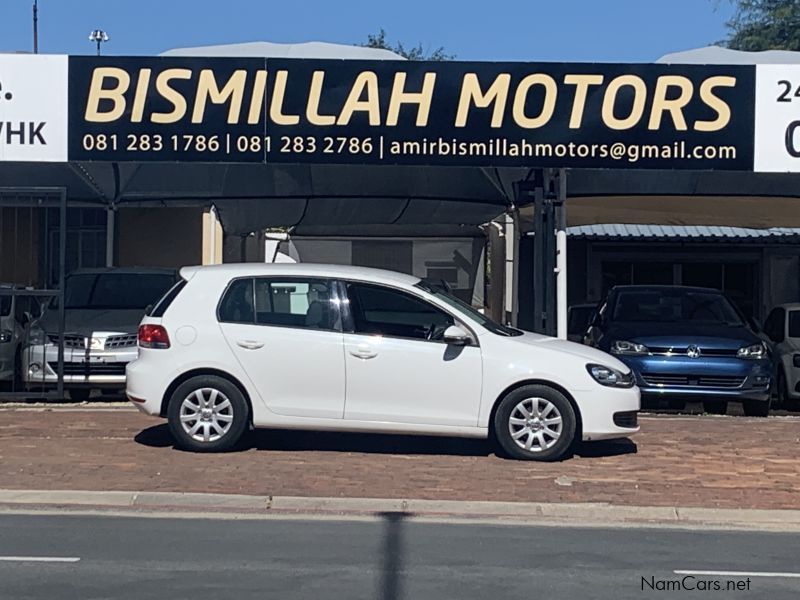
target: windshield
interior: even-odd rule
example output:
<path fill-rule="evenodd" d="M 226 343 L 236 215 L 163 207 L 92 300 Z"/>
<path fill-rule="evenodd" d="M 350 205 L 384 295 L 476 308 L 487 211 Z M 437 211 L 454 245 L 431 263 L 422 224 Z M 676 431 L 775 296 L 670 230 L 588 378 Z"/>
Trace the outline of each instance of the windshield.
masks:
<path fill-rule="evenodd" d="M 729 325 L 742 325 L 742 321 L 736 309 L 726 297 L 719 293 L 682 290 L 625 290 L 618 292 L 612 315 L 612 321 L 635 322 L 650 322 L 671 323 L 684 322 Z"/>
<path fill-rule="evenodd" d="M 800 310 L 791 310 L 788 315 L 788 337 L 795 338 L 800 338 Z"/>
<path fill-rule="evenodd" d="M 65 309 L 109 309 L 124 310 L 143 309 L 159 299 L 175 282 L 175 278 L 169 274 L 105 273 L 99 274 L 79 274 L 68 277 L 65 290 Z"/>
<path fill-rule="evenodd" d="M 521 331 L 495 322 L 467 303 L 446 291 L 442 287 L 426 282 L 420 282 L 415 286 L 433 295 L 438 299 L 452 307 L 462 312 L 466 313 L 475 321 L 491 332 L 503 336 L 515 336 L 522 335 Z"/>

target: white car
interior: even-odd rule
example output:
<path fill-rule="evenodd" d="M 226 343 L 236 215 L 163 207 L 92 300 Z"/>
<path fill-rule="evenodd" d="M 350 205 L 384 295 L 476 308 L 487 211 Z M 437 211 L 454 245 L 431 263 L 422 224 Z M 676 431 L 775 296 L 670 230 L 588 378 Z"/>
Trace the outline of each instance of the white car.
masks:
<path fill-rule="evenodd" d="M 496 324 L 461 300 L 413 276 L 368 268 L 303 264 L 235 264 L 181 269 L 182 280 L 160 300 L 139 327 L 139 358 L 127 366 L 127 396 L 143 413 L 166 417 L 178 446 L 197 451 L 229 450 L 249 427 L 439 435 L 485 438 L 493 434 L 506 454 L 519 459 L 555 460 L 565 455 L 576 439 L 593 440 L 624 437 L 638 431 L 639 392 L 626 365 L 610 355 L 589 347 Z"/>
<path fill-rule="evenodd" d="M 763 331 L 772 344 L 772 349 L 775 357 L 777 371 L 775 381 L 775 387 L 778 403 L 784 405 L 791 401 L 800 401 L 800 303 L 776 306 L 769 314 L 764 323 Z"/>

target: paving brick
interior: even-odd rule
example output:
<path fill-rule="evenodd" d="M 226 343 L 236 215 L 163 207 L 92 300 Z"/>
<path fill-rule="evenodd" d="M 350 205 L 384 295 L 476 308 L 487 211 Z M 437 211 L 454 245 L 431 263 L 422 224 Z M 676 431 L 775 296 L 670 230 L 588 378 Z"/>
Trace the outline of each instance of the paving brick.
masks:
<path fill-rule="evenodd" d="M 738 417 L 642 418 L 642 432 L 629 440 L 580 444 L 575 458 L 557 463 L 526 463 L 497 458 L 486 441 L 439 438 L 264 430 L 253 433 L 240 451 L 216 455 L 201 455 L 175 450 L 164 422 L 129 411 L 105 410 L 79 412 L 0 410 L 0 488 L 12 489 L 213 492 L 259 495 L 552 502 L 604 502 L 633 505 L 776 509 L 800 507 L 800 418 L 751 419 Z"/>

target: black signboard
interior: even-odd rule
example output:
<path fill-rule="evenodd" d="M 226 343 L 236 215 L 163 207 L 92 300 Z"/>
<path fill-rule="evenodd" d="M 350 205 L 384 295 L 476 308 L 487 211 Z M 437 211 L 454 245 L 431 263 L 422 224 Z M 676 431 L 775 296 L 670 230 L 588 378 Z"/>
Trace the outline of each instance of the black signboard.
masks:
<path fill-rule="evenodd" d="M 755 67 L 731 66 L 433 62 L 239 58 L 197 58 L 71 57 L 69 65 L 69 160 L 388 164 L 749 170 L 753 167 Z"/>

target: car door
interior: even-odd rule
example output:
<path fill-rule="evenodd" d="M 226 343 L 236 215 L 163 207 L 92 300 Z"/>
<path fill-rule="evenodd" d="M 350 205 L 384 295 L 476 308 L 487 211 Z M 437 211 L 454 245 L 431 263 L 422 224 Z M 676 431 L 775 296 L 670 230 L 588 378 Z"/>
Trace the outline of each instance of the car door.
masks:
<path fill-rule="evenodd" d="M 279 415 L 321 418 L 343 418 L 345 396 L 345 373 L 341 317 L 336 287 L 331 280 L 312 278 L 270 277 L 235 279 L 225 292 L 218 311 L 219 322 L 227 343 L 269 409 Z"/>
<path fill-rule="evenodd" d="M 348 315 L 344 337 L 347 383 L 345 418 L 351 420 L 458 426 L 476 426 L 481 399 L 482 371 L 481 350 L 474 335 L 472 346 L 450 346 L 441 340 L 445 328 L 457 322 L 455 318 L 419 295 L 385 286 L 354 282 L 345 282 Z"/>

